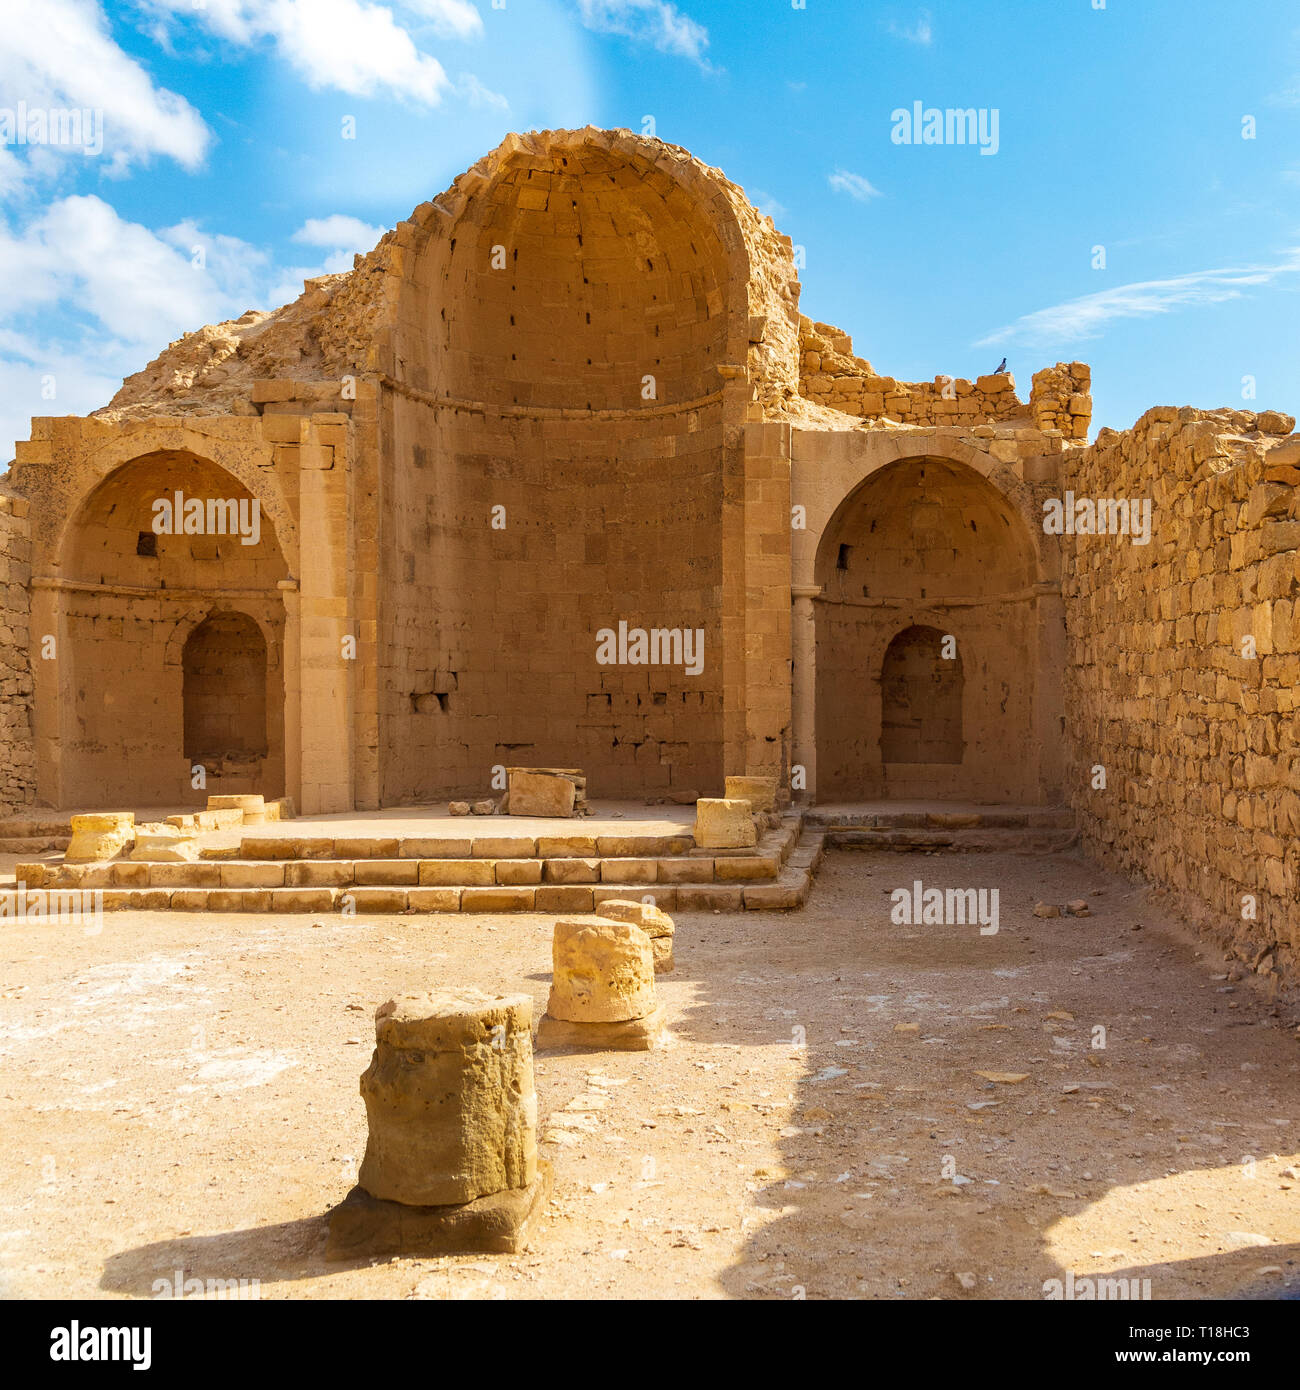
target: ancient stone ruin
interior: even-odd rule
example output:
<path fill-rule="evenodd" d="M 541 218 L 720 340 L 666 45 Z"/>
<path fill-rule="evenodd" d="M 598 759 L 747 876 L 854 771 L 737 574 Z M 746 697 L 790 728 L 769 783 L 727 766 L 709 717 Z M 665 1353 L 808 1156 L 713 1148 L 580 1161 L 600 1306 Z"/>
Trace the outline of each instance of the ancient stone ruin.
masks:
<path fill-rule="evenodd" d="M 1009 374 L 906 383 L 856 353 L 847 333 L 803 315 L 792 243 L 721 173 L 676 147 L 620 129 L 513 134 L 342 273 L 312 280 L 293 304 L 200 329 L 172 344 L 93 415 L 36 418 L 0 491 L 1 810 L 24 847 L 47 835 L 49 813 L 207 807 L 207 795 L 288 798 L 304 816 L 443 802 L 490 813 L 493 769 L 582 770 L 594 798 L 700 801 L 698 850 L 718 849 L 698 889 L 679 863 L 655 878 L 679 905 L 798 906 L 798 884 L 726 879 L 759 832 L 728 779 L 773 784 L 757 814 L 903 801 L 975 803 L 1080 841 L 1099 862 L 1167 888 L 1240 956 L 1280 974 L 1296 970 L 1300 881 L 1300 617 L 1300 439 L 1281 413 L 1161 407 L 1089 444 L 1090 370 L 1082 363 L 1044 364 L 1023 399 Z M 170 905 L 242 907 L 242 894 L 401 894 L 402 910 L 587 910 L 594 882 L 625 898 L 645 877 L 606 879 L 597 855 L 543 856 L 534 837 L 530 867 L 450 877 L 442 854 L 376 878 L 378 854 L 342 854 L 318 883 L 309 856 L 143 866 L 151 876 L 102 884 Z M 567 790 L 553 785 L 509 792 L 512 815 L 549 791 L 551 814 L 570 815 Z M 819 852 L 795 836 L 773 859 L 808 876 Z M 822 816 L 830 831 L 917 829 Z"/>
<path fill-rule="evenodd" d="M 530 1219 L 546 1199 L 550 1170 L 537 1158 L 531 1028 L 532 1000 L 526 995 L 491 996 L 469 988 L 391 999 L 376 1012 L 376 1048 L 360 1087 L 366 1106 L 369 1136 L 356 1187 L 331 1215 L 328 1257 L 336 1259 L 398 1254 L 428 1254 L 473 1249 L 510 1253 L 517 1249 Z"/>

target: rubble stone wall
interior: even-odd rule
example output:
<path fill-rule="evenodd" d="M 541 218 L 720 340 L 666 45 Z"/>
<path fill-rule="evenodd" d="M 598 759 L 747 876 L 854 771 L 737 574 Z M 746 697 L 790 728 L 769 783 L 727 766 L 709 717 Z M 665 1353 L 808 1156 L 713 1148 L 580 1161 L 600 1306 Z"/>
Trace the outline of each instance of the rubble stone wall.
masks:
<path fill-rule="evenodd" d="M 1058 430 L 1067 441 L 1086 440 L 1091 419 L 1090 370 L 1084 363 L 1059 364 L 1036 373 L 1030 402 L 1020 401 L 1013 377 L 1008 373 L 985 375 L 973 381 L 939 375 L 931 382 L 910 383 L 877 373 L 869 361 L 854 355 L 849 335 L 831 326 L 801 318 L 800 393 L 809 400 L 858 418 L 891 420 L 912 425 L 976 425 L 1018 420 L 1043 431 Z"/>
<path fill-rule="evenodd" d="M 1295 421 L 1279 414 L 1156 408 L 1123 435 L 1106 430 L 1088 450 L 1067 451 L 1064 482 L 1078 520 L 1087 516 L 1082 499 L 1151 500 L 1151 542 L 1135 545 L 1133 535 L 1081 534 L 1063 536 L 1068 645 L 1065 724 L 1070 743 L 1070 785 L 1086 851 L 1106 866 L 1174 891 L 1197 922 L 1260 972 L 1295 977 L 1300 963 L 1300 484 L 1300 437 L 1285 438 Z"/>

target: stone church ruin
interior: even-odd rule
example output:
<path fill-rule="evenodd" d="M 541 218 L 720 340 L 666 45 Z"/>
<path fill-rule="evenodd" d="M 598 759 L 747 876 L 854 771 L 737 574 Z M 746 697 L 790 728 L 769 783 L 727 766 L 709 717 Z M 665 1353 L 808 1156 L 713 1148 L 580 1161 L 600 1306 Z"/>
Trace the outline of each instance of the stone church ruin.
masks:
<path fill-rule="evenodd" d="M 805 814 L 828 831 L 895 828 L 850 809 L 924 804 L 913 827 L 960 832 L 945 802 L 1074 830 L 1097 862 L 1165 888 L 1262 972 L 1295 973 L 1300 935 L 1300 438 L 1282 413 L 1161 407 L 1089 444 L 1090 370 L 1079 362 L 1044 366 L 1023 400 L 1009 374 L 903 383 L 855 353 L 849 335 L 801 314 L 794 248 L 721 172 L 656 139 L 593 128 L 514 135 L 390 232 L 350 272 L 313 279 L 294 303 L 187 334 L 89 416 L 36 418 L 0 488 L 2 833 L 78 811 L 207 808 L 209 795 L 281 798 L 306 817 L 481 798 L 496 768 L 580 769 L 593 800 L 727 799 L 727 778 L 773 778 L 778 794 L 762 836 Z M 287 890 L 284 873 L 227 884 L 213 864 L 131 864 L 114 888 Z M 1148 544 L 1096 524 L 1044 526 L 1063 497 L 1150 502 Z M 585 880 L 517 869 L 490 888 L 560 912 L 590 910 L 591 898 L 535 895 Z M 427 910 L 450 884 L 416 876 L 356 879 Z M 650 863 L 685 851 L 621 846 L 619 858 Z M 655 661 L 631 659 L 634 633 L 659 634 Z M 497 860 L 546 858 L 536 838 Z M 167 526 L 155 526 L 158 499 L 177 500 Z"/>

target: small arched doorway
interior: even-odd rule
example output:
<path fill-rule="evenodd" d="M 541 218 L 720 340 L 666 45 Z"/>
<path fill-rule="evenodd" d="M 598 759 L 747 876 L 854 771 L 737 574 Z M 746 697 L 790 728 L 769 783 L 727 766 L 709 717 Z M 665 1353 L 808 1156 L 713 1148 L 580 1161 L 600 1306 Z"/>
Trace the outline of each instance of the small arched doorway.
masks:
<path fill-rule="evenodd" d="M 881 669 L 882 714 L 881 733 L 881 757 L 883 764 L 961 764 L 963 751 L 963 673 L 955 639 L 933 627 L 914 625 L 898 633 L 887 647 Z"/>
<path fill-rule="evenodd" d="M 244 613 L 219 611 L 198 624 L 187 638 L 183 651 L 183 750 L 191 765 L 203 766 L 208 776 L 221 776 L 223 789 L 232 789 L 229 778 L 260 782 L 260 766 L 269 753 L 267 713 L 267 644 L 256 622 Z"/>

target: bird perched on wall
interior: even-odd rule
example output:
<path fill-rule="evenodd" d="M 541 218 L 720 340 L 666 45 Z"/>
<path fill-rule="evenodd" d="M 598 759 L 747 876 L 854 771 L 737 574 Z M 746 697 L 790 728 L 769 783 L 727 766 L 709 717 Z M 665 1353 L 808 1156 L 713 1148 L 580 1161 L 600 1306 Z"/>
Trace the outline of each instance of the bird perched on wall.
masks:
<path fill-rule="evenodd" d="M 999 365 L 994 371 L 993 375 L 998 375 L 1005 374 L 1007 370 L 1007 359 L 1004 357 Z"/>

